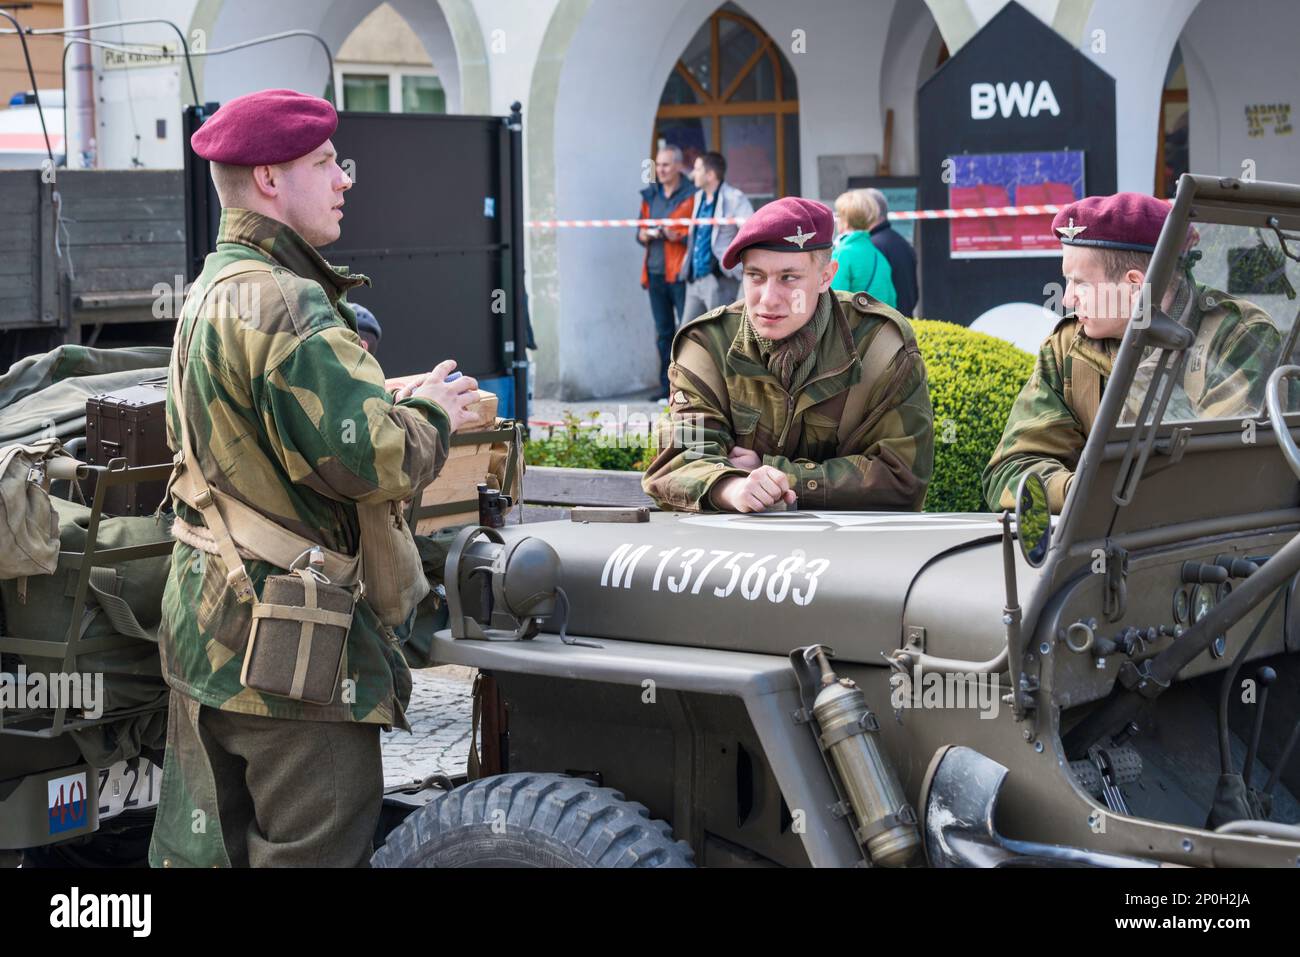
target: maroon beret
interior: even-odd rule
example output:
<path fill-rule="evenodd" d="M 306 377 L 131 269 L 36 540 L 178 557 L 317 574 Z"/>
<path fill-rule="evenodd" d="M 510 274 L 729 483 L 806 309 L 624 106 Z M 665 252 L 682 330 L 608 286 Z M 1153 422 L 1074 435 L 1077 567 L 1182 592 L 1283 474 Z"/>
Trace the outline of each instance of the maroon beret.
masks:
<path fill-rule="evenodd" d="M 241 166 L 253 166 L 286 163 L 310 153 L 331 137 L 337 128 L 338 120 L 336 109 L 327 100 L 285 89 L 270 89 L 238 97 L 221 106 L 191 137 L 191 144 L 196 154 L 210 161 Z"/>
<path fill-rule="evenodd" d="M 738 263 L 742 252 L 751 247 L 789 252 L 808 251 L 831 248 L 834 231 L 834 215 L 831 209 L 820 202 L 798 197 L 786 197 L 767 204 L 746 220 L 724 254 L 722 264 L 724 269 L 731 269 Z"/>
<path fill-rule="evenodd" d="M 1168 202 L 1141 193 L 1125 192 L 1107 196 L 1088 197 L 1065 206 L 1053 218 L 1052 227 L 1064 245 L 1085 246 L 1145 252 L 1153 252 L 1171 207 Z"/>

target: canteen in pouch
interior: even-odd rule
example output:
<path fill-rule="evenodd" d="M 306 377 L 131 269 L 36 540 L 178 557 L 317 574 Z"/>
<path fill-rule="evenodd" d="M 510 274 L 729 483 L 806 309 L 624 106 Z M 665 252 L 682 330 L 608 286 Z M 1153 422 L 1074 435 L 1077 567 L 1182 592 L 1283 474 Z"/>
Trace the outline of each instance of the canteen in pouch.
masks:
<path fill-rule="evenodd" d="M 336 585 L 314 568 L 309 567 L 266 578 L 261 598 L 253 604 L 252 624 L 241 673 L 241 683 L 252 690 L 322 705 L 332 703 L 339 687 L 347 640 L 359 589 Z"/>

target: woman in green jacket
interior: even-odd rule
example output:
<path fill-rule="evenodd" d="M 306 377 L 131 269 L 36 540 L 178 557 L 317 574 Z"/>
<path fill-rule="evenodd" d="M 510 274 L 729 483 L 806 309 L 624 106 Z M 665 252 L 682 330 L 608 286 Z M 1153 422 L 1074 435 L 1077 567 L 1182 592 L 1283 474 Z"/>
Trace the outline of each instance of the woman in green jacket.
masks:
<path fill-rule="evenodd" d="M 838 264 L 838 270 L 831 284 L 831 289 L 853 292 L 864 292 L 894 308 L 898 303 L 888 259 L 873 245 L 869 231 L 879 218 L 879 213 L 874 202 L 865 190 L 855 189 L 841 194 L 835 203 L 835 213 L 842 232 L 835 242 L 832 257 Z"/>

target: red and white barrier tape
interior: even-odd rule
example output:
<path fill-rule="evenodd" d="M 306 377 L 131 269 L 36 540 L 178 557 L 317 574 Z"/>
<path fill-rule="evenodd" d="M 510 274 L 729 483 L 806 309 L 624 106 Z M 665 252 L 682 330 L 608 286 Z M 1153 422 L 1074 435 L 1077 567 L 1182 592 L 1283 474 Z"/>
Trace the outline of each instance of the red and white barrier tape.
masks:
<path fill-rule="evenodd" d="M 683 227 L 693 225 L 741 225 L 746 219 L 737 217 L 723 218 L 637 219 L 559 220 L 528 221 L 526 225 L 530 228 L 538 228 L 542 229 L 557 228 L 643 227 L 661 226 L 666 227 Z"/>
<path fill-rule="evenodd" d="M 1063 208 L 1057 205 L 1027 205 L 1022 206 L 988 207 L 907 211 L 890 211 L 889 218 L 894 221 L 993 218 L 1000 217 L 1053 215 Z M 526 223 L 528 228 L 541 229 L 572 228 L 639 227 L 663 226 L 668 227 L 684 227 L 694 225 L 742 225 L 745 218 L 731 217 L 715 218 L 643 219 L 534 220 Z"/>
<path fill-rule="evenodd" d="M 975 207 L 955 209 L 909 211 L 890 211 L 889 216 L 890 220 L 925 220 L 971 218 L 988 218 L 1020 216 L 1054 215 L 1063 207 L 1056 205 L 1027 205 L 1025 206 L 990 207 Z"/>

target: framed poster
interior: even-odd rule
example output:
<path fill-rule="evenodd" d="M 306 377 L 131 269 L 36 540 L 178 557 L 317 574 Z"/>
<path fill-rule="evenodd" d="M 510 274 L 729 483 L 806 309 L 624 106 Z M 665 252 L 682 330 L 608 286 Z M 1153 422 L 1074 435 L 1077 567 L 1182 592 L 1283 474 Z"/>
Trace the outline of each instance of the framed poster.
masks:
<path fill-rule="evenodd" d="M 949 207 L 953 209 L 1037 205 L 1064 205 L 1084 197 L 1084 151 L 1048 151 L 957 155 L 947 157 L 952 176 L 949 186 Z M 1060 240 L 1051 231 L 1052 214 L 1038 216 L 1008 216 L 950 220 L 950 256 L 956 259 L 1060 256 Z"/>

